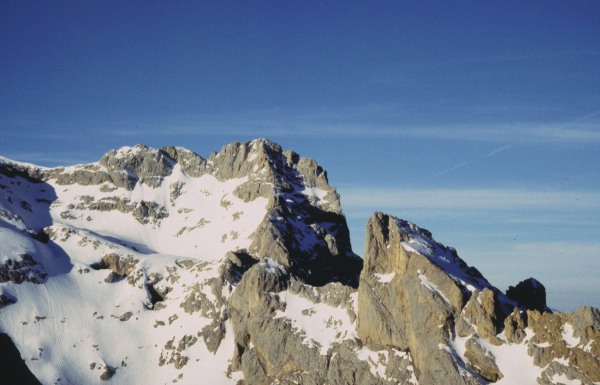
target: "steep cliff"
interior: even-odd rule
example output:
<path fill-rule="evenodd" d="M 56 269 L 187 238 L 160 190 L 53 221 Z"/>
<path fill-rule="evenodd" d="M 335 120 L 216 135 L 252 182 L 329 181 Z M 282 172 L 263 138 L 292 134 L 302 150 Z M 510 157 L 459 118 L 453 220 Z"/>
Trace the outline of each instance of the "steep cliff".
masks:
<path fill-rule="evenodd" d="M 435 242 L 429 232 L 413 224 L 382 213 L 376 213 L 368 222 L 366 253 L 358 291 L 358 336 L 370 348 L 392 347 L 411 353 L 417 378 L 422 384 L 473 384 L 493 382 L 510 384 L 519 383 L 577 383 L 590 384 L 600 381 L 598 374 L 600 363 L 598 352 L 598 309 L 583 307 L 573 314 L 550 313 L 527 309 L 531 301 L 519 303 L 509 298 L 495 288 L 475 269 L 459 258 L 455 250 Z M 539 281 L 533 287 L 540 288 Z"/>

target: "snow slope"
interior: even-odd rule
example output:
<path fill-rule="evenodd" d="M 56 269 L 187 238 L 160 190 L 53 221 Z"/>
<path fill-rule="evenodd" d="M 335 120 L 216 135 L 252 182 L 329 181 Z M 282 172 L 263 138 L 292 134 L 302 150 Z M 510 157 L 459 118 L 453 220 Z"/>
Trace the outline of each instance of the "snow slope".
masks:
<path fill-rule="evenodd" d="M 318 180 L 320 170 L 314 162 L 305 160 L 292 153 L 284 154 L 277 145 L 262 139 L 244 144 L 234 143 L 206 160 L 181 147 L 156 150 L 144 146 L 126 147 L 106 154 L 100 162 L 52 169 L 0 158 L 0 331 L 10 336 L 30 369 L 43 384 L 128 384 L 205 383 L 218 384 L 237 383 L 243 374 L 232 370 L 231 363 L 235 347 L 227 300 L 236 287 L 236 274 L 226 273 L 233 260 L 246 254 L 261 232 L 294 230 L 298 238 L 292 240 L 300 252 L 310 253 L 328 242 L 335 246 L 338 226 L 327 218 L 312 218 L 311 213 L 326 213 L 336 198 L 335 191 Z M 270 252 L 259 244 L 255 246 L 261 254 Z M 268 259 L 268 254 L 251 257 Z"/>
<path fill-rule="evenodd" d="M 19 259 L 19 255 L 31 255 L 42 267 L 37 282 L 3 282 L 1 292 L 18 300 L 0 311 L 1 331 L 10 335 L 30 368 L 43 384 L 80 383 L 102 383 L 109 378 L 112 383 L 195 383 L 199 377 L 212 383 L 236 383 L 235 375 L 227 372 L 233 348 L 232 333 L 226 331 L 222 349 L 210 353 L 204 343 L 196 343 L 203 328 L 212 322 L 213 316 L 184 311 L 180 304 L 196 289 L 188 283 L 200 285 L 199 292 L 213 302 L 214 295 L 206 282 L 216 276 L 221 261 L 227 252 L 245 249 L 250 245 L 252 234 L 266 215 L 267 199 L 260 197 L 245 203 L 232 193 L 245 179 L 221 181 L 210 175 L 194 178 L 184 175 L 176 165 L 173 172 L 157 189 L 140 183 L 132 190 L 91 185 L 60 185 L 51 180 L 47 183 L 35 183 L 19 176 L 12 178 L 2 174 L 2 198 L 0 202 L 0 263 Z M 167 211 L 168 215 L 142 224 L 128 212 L 94 209 L 95 202 L 113 202 L 117 200 L 133 202 L 153 202 Z M 92 268 L 109 253 L 137 261 L 129 278 L 140 275 L 135 283 L 119 276 L 114 282 L 106 280 L 109 270 Z M 158 285 L 168 289 L 168 299 L 159 310 L 149 310 L 150 299 L 146 283 L 159 277 L 161 281 Z M 185 358 L 189 363 L 181 366 L 176 353 L 181 341 L 186 341 Z M 44 231 L 50 235 L 50 241 L 44 244 L 27 235 Z M 177 198 L 172 193 L 176 187 L 178 191 Z"/>

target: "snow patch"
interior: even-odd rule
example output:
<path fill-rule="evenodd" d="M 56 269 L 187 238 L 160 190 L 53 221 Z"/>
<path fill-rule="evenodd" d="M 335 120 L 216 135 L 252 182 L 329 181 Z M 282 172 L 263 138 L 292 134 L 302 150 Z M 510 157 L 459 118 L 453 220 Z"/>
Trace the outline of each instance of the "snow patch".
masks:
<path fill-rule="evenodd" d="M 251 245 L 251 236 L 266 215 L 268 198 L 259 197 L 249 202 L 245 202 L 235 196 L 234 190 L 248 178 L 231 179 L 223 182 L 210 175 L 204 175 L 199 178 L 192 178 L 183 174 L 178 164 L 170 176 L 166 177 L 158 188 L 138 183 L 132 191 L 121 190 L 102 193 L 96 186 L 69 186 L 68 190 L 61 194 L 60 202 L 52 205 L 50 213 L 55 223 L 62 223 L 93 232 L 110 239 L 118 238 L 130 244 L 146 245 L 153 252 L 207 260 L 216 260 L 221 258 L 229 251 L 235 251 L 247 248 Z M 140 223 L 131 212 L 124 212 L 114 209 L 107 211 L 99 211 L 83 204 L 74 208 L 72 202 L 86 202 L 112 204 L 127 204 L 132 208 L 144 202 L 151 202 L 162 215 L 156 219 L 150 216 L 147 223 Z M 174 185 L 180 186 L 177 198 L 173 194 Z"/>
<path fill-rule="evenodd" d="M 373 351 L 365 347 L 357 351 L 357 358 L 369 364 L 369 368 L 371 373 L 376 376 L 382 379 L 387 380 L 391 380 L 385 373 L 388 360 L 389 356 L 389 352 L 386 350 L 377 351 Z"/>
<path fill-rule="evenodd" d="M 552 377 L 551 378 L 552 383 L 567 385 L 581 385 L 583 384 L 581 380 L 575 379 L 569 379 L 565 374 L 561 373 L 554 373 Z"/>
<path fill-rule="evenodd" d="M 321 355 L 326 355 L 335 343 L 340 343 L 344 340 L 357 338 L 355 324 L 351 322 L 347 310 L 340 307 L 336 307 L 323 303 L 315 303 L 298 295 L 287 291 L 277 293 L 281 301 L 285 302 L 286 306 L 284 311 L 278 310 L 274 318 L 285 318 L 290 320 L 294 333 L 298 333 L 302 336 L 304 345 L 311 347 L 319 347 L 319 351 Z"/>
<path fill-rule="evenodd" d="M 373 275 L 378 282 L 381 283 L 388 283 L 392 281 L 396 274 L 395 273 L 381 274 L 375 273 Z"/>
<path fill-rule="evenodd" d="M 576 337 L 575 338 L 573 325 L 569 324 L 570 323 L 565 323 L 561 329 L 561 331 L 563 339 L 566 343 L 567 347 L 572 348 L 576 347 L 577 346 L 581 343 L 581 339 L 580 337 Z"/>
<path fill-rule="evenodd" d="M 436 285 L 429 280 L 426 276 L 418 271 L 418 276 L 421 282 L 421 284 L 431 291 L 433 293 L 443 299 L 445 303 L 449 306 L 452 306 L 450 301 L 449 300 L 444 294 L 443 292 L 438 289 Z"/>
<path fill-rule="evenodd" d="M 513 344 L 509 343 L 498 346 L 492 345 L 481 339 L 479 343 L 495 356 L 497 365 L 504 377 L 494 384 L 498 385 L 527 384 L 533 384 L 537 383 L 537 378 L 541 376 L 543 368 L 534 365 L 533 358 L 528 353 L 528 344 L 533 332 L 529 328 L 526 329 L 527 337 L 521 344 Z"/>
<path fill-rule="evenodd" d="M 302 194 L 310 198 L 315 198 L 318 200 L 323 200 L 329 193 L 329 192 L 320 188 L 314 187 L 306 187 L 303 191 L 302 189 Z"/>
<path fill-rule="evenodd" d="M 282 274 L 285 274 L 286 270 L 286 267 L 280 263 L 268 257 L 267 257 L 260 263 L 265 266 L 265 271 L 271 274 L 277 275 L 278 276 Z"/>

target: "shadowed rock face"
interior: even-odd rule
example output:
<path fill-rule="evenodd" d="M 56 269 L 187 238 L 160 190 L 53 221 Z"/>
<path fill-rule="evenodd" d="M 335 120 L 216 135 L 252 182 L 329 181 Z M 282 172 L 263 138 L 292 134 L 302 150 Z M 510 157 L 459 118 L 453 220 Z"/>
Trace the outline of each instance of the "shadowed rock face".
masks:
<path fill-rule="evenodd" d="M 0 383 L 7 385 L 41 385 L 26 365 L 14 344 L 8 335 L 0 333 Z"/>
<path fill-rule="evenodd" d="M 533 278 L 529 278 L 520 282 L 515 286 L 509 286 L 506 292 L 507 297 L 508 297 L 524 306 L 528 309 L 533 310 L 537 310 L 541 312 L 548 310 L 546 303 L 546 291 L 544 286 L 540 282 Z"/>

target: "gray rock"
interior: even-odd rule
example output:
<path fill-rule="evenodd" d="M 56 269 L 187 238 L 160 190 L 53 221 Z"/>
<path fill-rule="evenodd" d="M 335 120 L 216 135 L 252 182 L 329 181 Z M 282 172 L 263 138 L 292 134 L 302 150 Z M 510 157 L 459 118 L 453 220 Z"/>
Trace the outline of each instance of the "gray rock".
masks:
<path fill-rule="evenodd" d="M 207 168 L 206 160 L 194 152 L 184 148 L 178 147 L 166 146 L 160 149 L 172 159 L 179 164 L 184 173 L 192 177 L 199 177 L 210 171 Z"/>
<path fill-rule="evenodd" d="M 505 318 L 504 323 L 504 327 L 505 335 L 509 343 L 518 344 L 522 342 L 526 336 L 525 330 L 526 326 L 525 318 L 522 312 L 516 307 L 509 316 Z"/>
<path fill-rule="evenodd" d="M 534 335 L 528 344 L 528 352 L 533 358 L 535 364 L 541 367 L 546 367 L 557 359 L 567 359 L 569 363 L 569 371 L 571 378 L 588 378 L 582 383 L 600 382 L 600 346 L 597 342 L 600 338 L 600 331 L 594 328 L 594 314 L 598 314 L 598 310 L 589 307 L 581 309 L 574 313 L 551 313 L 545 312 L 541 313 L 536 310 L 527 310 L 527 325 Z M 562 338 L 567 329 L 567 323 L 573 331 L 573 337 L 579 338 L 579 343 L 573 346 Z"/>
<path fill-rule="evenodd" d="M 0 309 L 1 309 L 7 306 L 16 302 L 14 298 L 12 296 L 5 294 L 0 294 Z"/>
<path fill-rule="evenodd" d="M 488 381 L 495 382 L 504 377 L 503 376 L 495 362 L 495 358 L 493 354 L 483 347 L 476 337 L 472 337 L 467 340 L 465 347 L 466 347 L 465 357 L 468 359 L 468 364 L 471 369 Z"/>
<path fill-rule="evenodd" d="M 104 370 L 100 376 L 100 379 L 103 381 L 108 381 L 115 375 L 116 371 L 116 369 L 108 365 L 104 365 Z"/>
<path fill-rule="evenodd" d="M 589 327 L 596 331 L 600 331 L 600 311 L 596 308 L 589 306 L 582 306 L 577 309 L 573 315 L 573 324 L 576 329 L 584 329 Z"/>
<path fill-rule="evenodd" d="M 258 261 L 251 256 L 243 252 L 228 252 L 221 266 L 221 273 L 224 280 L 230 284 L 235 285 L 239 282 L 246 271 L 251 267 L 258 262 Z"/>
<path fill-rule="evenodd" d="M 502 319 L 502 314 L 498 307 L 494 292 L 487 287 L 480 292 L 476 290 L 472 293 L 471 297 L 463 309 L 460 316 L 457 321 L 456 328 L 457 334 L 461 336 L 466 336 L 476 332 L 490 342 L 496 345 L 500 345 L 501 341 L 496 336 L 504 325 L 501 321 Z"/>
<path fill-rule="evenodd" d="M 143 145 L 136 145 L 129 153 L 123 150 L 117 151 L 109 151 L 100 159 L 99 164 L 107 169 L 112 178 L 113 175 L 126 174 L 128 177 L 128 187 L 133 187 L 139 181 L 147 184 L 153 187 L 157 187 L 160 183 L 162 178 L 171 174 L 175 162 L 165 151 L 153 149 Z"/>
<path fill-rule="evenodd" d="M 105 269 L 109 269 L 118 276 L 127 277 L 137 268 L 137 263 L 140 261 L 129 255 L 123 256 L 119 254 L 115 253 L 104 255 L 100 261 L 89 266 L 96 270 Z"/>
<path fill-rule="evenodd" d="M 48 276 L 42 264 L 41 264 L 32 256 L 28 254 L 20 254 L 14 258 L 7 258 L 2 265 L 0 263 L 0 283 L 8 282 L 12 282 L 19 284 L 26 282 L 37 284 L 45 282 Z"/>

